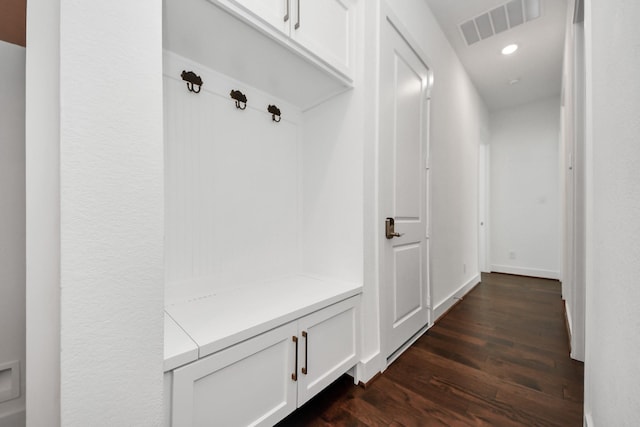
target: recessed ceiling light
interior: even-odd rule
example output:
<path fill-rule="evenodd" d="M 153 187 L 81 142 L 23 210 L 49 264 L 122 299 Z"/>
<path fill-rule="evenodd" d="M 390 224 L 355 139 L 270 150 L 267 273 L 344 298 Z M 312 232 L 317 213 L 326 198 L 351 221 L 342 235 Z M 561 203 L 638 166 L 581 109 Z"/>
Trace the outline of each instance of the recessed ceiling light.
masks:
<path fill-rule="evenodd" d="M 504 55 L 508 55 L 512 54 L 518 49 L 518 45 L 516 44 L 512 44 L 508 45 L 502 49 L 502 54 Z"/>

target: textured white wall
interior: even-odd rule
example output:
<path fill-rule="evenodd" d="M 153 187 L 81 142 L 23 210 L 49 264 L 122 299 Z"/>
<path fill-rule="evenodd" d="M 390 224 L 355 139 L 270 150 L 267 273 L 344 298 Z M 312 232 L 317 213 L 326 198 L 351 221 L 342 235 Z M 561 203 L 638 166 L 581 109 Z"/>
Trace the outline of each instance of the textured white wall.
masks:
<path fill-rule="evenodd" d="M 543 277 L 558 278 L 560 266 L 560 227 L 559 186 L 560 99 L 556 97 L 492 113 L 491 118 L 491 200 L 490 204 L 491 242 L 491 269 L 494 271 Z M 512 260 L 511 252 L 516 256 Z"/>
<path fill-rule="evenodd" d="M 585 15 L 585 29 L 587 44 L 587 214 L 587 301 L 586 306 L 585 413 L 592 418 L 590 427 L 637 425 L 640 412 L 640 365 L 637 358 L 640 353 L 640 311 L 638 307 L 640 292 L 638 281 L 640 274 L 640 143 L 640 83 L 636 72 L 640 69 L 639 38 L 637 19 L 640 14 L 640 3 L 634 0 L 591 0 L 586 2 Z"/>
<path fill-rule="evenodd" d="M 19 385 L 22 391 L 20 397 L 0 404 L 0 426 L 5 415 L 24 410 L 25 358 L 25 206 L 25 48 L 12 44 L 0 40 L 0 209 L 0 364 L 19 361 L 21 369 Z"/>
<path fill-rule="evenodd" d="M 67 426 L 111 426 L 118 425 L 155 426 L 162 425 L 163 305 L 163 158 L 162 95 L 162 3 L 150 0 L 132 2 L 121 0 L 98 3 L 60 0 L 60 251 L 60 323 L 60 398 L 61 424 Z"/>
<path fill-rule="evenodd" d="M 434 307 L 451 300 L 451 296 L 479 274 L 478 256 L 478 147 L 484 134 L 488 133 L 488 111 L 425 1 L 415 0 L 388 0 L 389 4 L 429 58 L 434 74 L 434 82 L 431 105 L 431 191 L 432 235 L 431 242 L 432 294 Z"/>

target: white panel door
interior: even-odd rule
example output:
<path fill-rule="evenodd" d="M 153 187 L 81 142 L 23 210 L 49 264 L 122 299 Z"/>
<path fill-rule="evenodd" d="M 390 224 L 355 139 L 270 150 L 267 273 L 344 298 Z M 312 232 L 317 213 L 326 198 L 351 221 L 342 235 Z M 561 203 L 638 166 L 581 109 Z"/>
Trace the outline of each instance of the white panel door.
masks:
<path fill-rule="evenodd" d="M 296 322 L 292 322 L 210 356 L 185 366 L 174 371 L 172 425 L 176 427 L 247 426 L 271 426 L 291 412 L 296 409 L 296 383 L 292 377 L 296 367 L 295 354 L 296 344 L 291 340 L 297 333 Z"/>
<path fill-rule="evenodd" d="M 291 37 L 303 46 L 324 60 L 339 71 L 348 76 L 350 65 L 350 47 L 352 43 L 353 21 L 353 11 L 349 0 L 291 0 L 293 13 L 291 25 Z"/>
<path fill-rule="evenodd" d="M 298 406 L 302 405 L 357 363 L 356 316 L 356 307 L 358 296 L 333 305 L 303 318 L 298 321 L 299 329 L 298 390 Z"/>
<path fill-rule="evenodd" d="M 292 14 L 290 9 L 292 0 L 229 0 L 229 2 L 238 4 L 243 8 L 249 11 L 258 18 L 284 34 L 289 35 L 289 30 Z"/>
<path fill-rule="evenodd" d="M 380 90 L 380 221 L 384 222 L 387 217 L 395 220 L 395 230 L 400 236 L 387 239 L 383 231 L 381 238 L 381 287 L 382 345 L 388 359 L 429 322 L 429 282 L 428 259 L 429 255 L 428 224 L 428 95 L 429 69 L 389 20 L 385 20 L 382 27 Z M 380 227 L 384 231 L 386 225 L 381 222 Z"/>

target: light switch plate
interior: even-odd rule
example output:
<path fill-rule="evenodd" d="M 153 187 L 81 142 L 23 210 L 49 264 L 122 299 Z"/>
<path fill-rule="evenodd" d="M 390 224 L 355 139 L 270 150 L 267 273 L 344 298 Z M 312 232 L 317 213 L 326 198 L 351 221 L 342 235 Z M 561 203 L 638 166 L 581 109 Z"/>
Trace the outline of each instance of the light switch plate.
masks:
<path fill-rule="evenodd" d="M 18 360 L 11 362 L 0 364 L 0 403 L 20 397 L 20 364 Z"/>

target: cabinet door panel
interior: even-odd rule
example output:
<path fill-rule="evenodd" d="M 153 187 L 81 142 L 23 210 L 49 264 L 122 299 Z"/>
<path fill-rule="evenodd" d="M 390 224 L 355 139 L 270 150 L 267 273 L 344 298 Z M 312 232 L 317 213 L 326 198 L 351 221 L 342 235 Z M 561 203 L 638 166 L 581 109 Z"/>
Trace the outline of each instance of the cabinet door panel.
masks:
<path fill-rule="evenodd" d="M 251 12 L 258 18 L 287 35 L 289 35 L 289 27 L 293 14 L 290 8 L 292 0 L 229 0 Z M 287 13 L 287 7 L 289 4 L 289 19 L 285 22 L 285 16 Z"/>
<path fill-rule="evenodd" d="M 303 404 L 353 366 L 357 361 L 356 320 L 356 304 L 357 298 L 350 298 L 299 320 L 299 343 L 301 347 L 299 354 L 298 393 L 298 407 Z"/>
<path fill-rule="evenodd" d="M 292 4 L 295 3 L 295 13 L 292 18 L 291 29 L 291 37 L 309 50 L 317 55 L 339 71 L 346 75 L 350 75 L 350 60 L 353 24 L 353 11 L 349 0 L 291 0 Z M 298 22 L 298 28 L 294 28 Z"/>
<path fill-rule="evenodd" d="M 297 333 L 295 321 L 181 368 L 175 370 L 173 390 L 173 426 L 230 426 L 234 425 L 271 426 L 296 408 L 296 384 L 291 378 L 295 364 L 295 345 L 291 338 Z"/>

